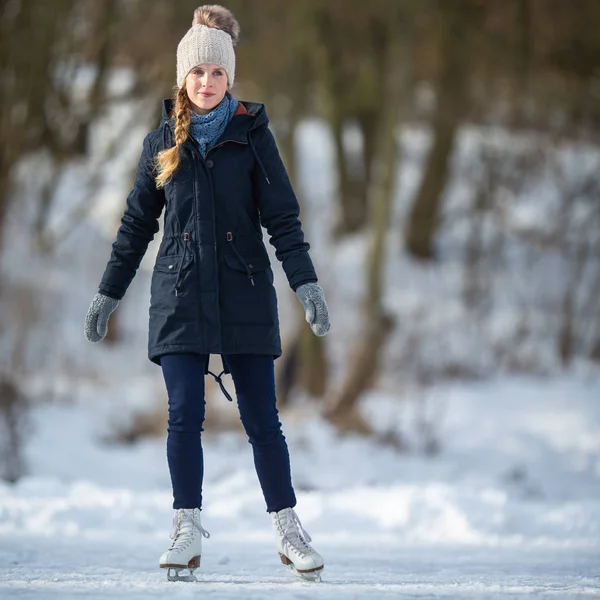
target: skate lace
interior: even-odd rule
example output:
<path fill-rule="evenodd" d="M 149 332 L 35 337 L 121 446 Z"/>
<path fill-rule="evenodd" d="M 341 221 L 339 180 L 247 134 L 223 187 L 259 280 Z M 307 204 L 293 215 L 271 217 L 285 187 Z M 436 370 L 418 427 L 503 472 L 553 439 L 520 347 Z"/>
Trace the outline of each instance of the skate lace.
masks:
<path fill-rule="evenodd" d="M 313 540 L 303 527 L 297 515 L 293 509 L 289 509 L 289 512 L 282 517 L 278 517 L 278 524 L 283 537 L 293 551 L 300 555 L 312 552 L 313 550 L 308 543 Z"/>
<path fill-rule="evenodd" d="M 186 512 L 186 509 L 179 509 L 175 514 L 173 520 L 173 529 L 170 536 L 173 541 L 169 550 L 180 548 L 184 549 L 188 547 L 193 540 L 193 528 L 197 529 L 200 534 L 207 539 L 210 537 L 210 533 L 202 527 L 200 523 L 195 519 L 193 510 Z M 192 528 L 184 528 L 183 526 L 186 522 L 190 522 L 192 524 Z"/>

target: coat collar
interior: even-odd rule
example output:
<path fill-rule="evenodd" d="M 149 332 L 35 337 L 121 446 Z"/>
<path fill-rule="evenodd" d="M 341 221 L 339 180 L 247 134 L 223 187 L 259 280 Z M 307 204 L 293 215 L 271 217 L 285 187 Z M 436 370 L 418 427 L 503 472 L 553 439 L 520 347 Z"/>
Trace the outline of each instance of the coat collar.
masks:
<path fill-rule="evenodd" d="M 243 101 L 239 100 L 237 109 L 217 143 L 221 143 L 225 141 L 232 141 L 242 143 L 248 143 L 248 133 L 256 128 L 268 125 L 269 121 L 264 104 L 255 102 Z M 174 119 L 172 115 L 174 108 L 174 100 L 171 98 L 165 98 L 162 103 L 162 111 L 161 126 L 168 124 L 172 134 L 174 131 Z"/>

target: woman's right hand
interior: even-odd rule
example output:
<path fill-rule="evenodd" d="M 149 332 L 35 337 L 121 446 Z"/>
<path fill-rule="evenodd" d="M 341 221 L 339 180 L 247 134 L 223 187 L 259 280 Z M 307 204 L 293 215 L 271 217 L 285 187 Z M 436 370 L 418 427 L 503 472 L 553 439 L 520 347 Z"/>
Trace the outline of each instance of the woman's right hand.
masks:
<path fill-rule="evenodd" d="M 116 299 L 97 293 L 94 297 L 85 318 L 85 325 L 84 329 L 86 338 L 92 342 L 101 342 L 107 334 L 108 320 L 113 311 L 116 309 L 120 301 Z"/>

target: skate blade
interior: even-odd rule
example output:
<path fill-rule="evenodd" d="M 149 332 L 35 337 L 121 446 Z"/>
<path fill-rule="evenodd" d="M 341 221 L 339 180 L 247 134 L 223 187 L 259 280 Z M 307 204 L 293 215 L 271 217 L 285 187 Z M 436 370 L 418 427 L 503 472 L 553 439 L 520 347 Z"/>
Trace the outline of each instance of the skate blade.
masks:
<path fill-rule="evenodd" d="M 164 565 L 160 565 L 161 568 L 167 568 L 167 577 L 168 581 L 175 582 L 179 581 L 188 582 L 196 582 L 197 578 L 195 577 L 194 572 L 200 565 L 200 556 L 196 556 L 190 560 L 187 566 L 166 564 Z M 181 571 L 185 571 L 189 571 L 189 575 L 181 575 Z M 171 573 L 173 570 L 174 574 Z"/>
<path fill-rule="evenodd" d="M 298 571 L 290 559 L 286 556 L 280 553 L 280 558 L 282 563 L 287 566 L 290 572 L 296 577 L 304 581 L 315 582 L 321 582 L 321 575 L 324 569 L 324 565 L 315 569 L 304 571 Z"/>
<path fill-rule="evenodd" d="M 192 570 L 188 575 L 180 575 L 180 571 L 185 569 L 173 568 L 168 568 L 167 577 L 168 581 L 173 582 L 198 582 Z M 171 574 L 171 570 L 175 571 L 175 575 Z"/>
<path fill-rule="evenodd" d="M 297 571 L 294 567 L 290 566 L 289 569 L 298 579 L 309 582 L 313 582 L 318 583 L 322 581 L 321 576 L 322 568 L 317 571 L 311 572 L 306 573 Z"/>

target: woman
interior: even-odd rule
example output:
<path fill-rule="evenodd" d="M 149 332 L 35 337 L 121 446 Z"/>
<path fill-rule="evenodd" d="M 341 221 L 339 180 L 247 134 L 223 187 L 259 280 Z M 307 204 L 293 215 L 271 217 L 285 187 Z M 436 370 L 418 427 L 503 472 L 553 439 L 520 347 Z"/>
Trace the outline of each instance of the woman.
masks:
<path fill-rule="evenodd" d="M 87 339 L 97 343 L 106 336 L 108 318 L 124 295 L 151 240 L 158 231 L 158 219 L 165 208 L 163 236 L 152 275 L 148 351 L 149 360 L 161 366 L 168 394 L 169 410 L 167 454 L 174 499 L 173 543 L 159 560 L 169 579 L 178 579 L 180 570 L 199 568 L 203 537 L 210 537 L 201 524 L 203 461 L 201 435 L 205 412 L 204 381 L 210 354 L 221 354 L 224 370 L 214 377 L 231 401 L 221 381 L 223 373 L 232 374 L 241 418 L 253 449 L 254 461 L 282 562 L 302 578 L 319 579 L 324 559 L 309 545 L 310 540 L 294 510 L 296 500 L 291 480 L 289 455 L 276 408 L 273 360 L 281 355 L 277 300 L 269 258 L 262 239 L 261 225 L 265 226 L 290 284 L 304 307 L 307 320 L 316 336 L 326 335 L 330 326 L 326 301 L 316 275 L 301 228 L 298 205 L 268 123 L 264 104 L 236 100 L 230 91 L 234 83 L 235 51 L 240 26 L 230 11 L 218 5 L 204 5 L 195 10 L 192 26 L 177 47 L 177 86 L 174 100 L 164 100 L 161 126 L 146 136 L 135 180 L 107 266 L 84 323 Z"/>

